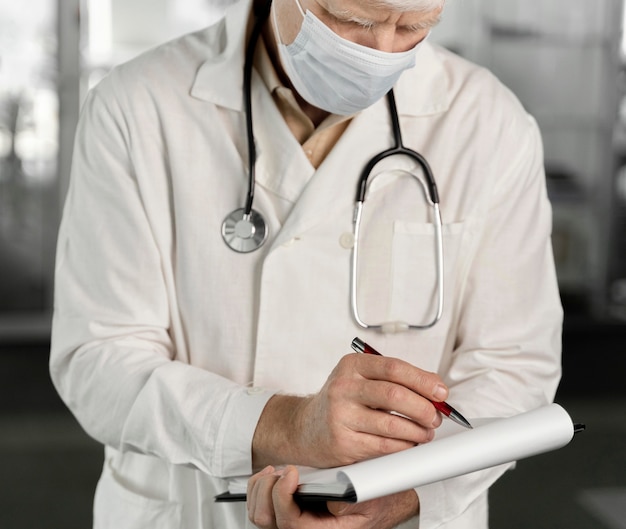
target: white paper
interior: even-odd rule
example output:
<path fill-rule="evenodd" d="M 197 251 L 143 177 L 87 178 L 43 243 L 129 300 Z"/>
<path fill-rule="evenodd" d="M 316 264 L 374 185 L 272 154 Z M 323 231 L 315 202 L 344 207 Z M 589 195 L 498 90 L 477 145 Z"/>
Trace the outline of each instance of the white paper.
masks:
<path fill-rule="evenodd" d="M 542 453 L 565 446 L 574 436 L 573 422 L 567 412 L 556 403 L 512 417 L 483 422 L 470 419 L 475 425 L 474 429 L 459 431 L 449 428 L 433 442 L 415 447 L 401 452 L 335 469 L 339 481 L 350 480 L 360 502 L 410 489 L 420 486 Z"/>

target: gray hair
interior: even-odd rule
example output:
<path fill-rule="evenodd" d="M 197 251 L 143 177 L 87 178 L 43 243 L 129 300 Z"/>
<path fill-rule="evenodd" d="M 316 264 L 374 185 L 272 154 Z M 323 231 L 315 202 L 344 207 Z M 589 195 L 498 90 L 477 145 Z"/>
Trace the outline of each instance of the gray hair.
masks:
<path fill-rule="evenodd" d="M 375 6 L 385 7 L 389 8 L 389 7 L 403 11 L 421 11 L 426 12 L 441 8 L 445 5 L 445 0 L 372 0 L 372 4 Z"/>

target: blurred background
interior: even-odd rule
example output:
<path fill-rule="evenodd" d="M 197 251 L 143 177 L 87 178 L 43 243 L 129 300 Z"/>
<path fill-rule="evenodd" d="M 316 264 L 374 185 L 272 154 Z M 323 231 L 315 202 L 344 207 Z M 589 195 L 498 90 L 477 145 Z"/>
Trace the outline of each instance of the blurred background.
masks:
<path fill-rule="evenodd" d="M 561 451 L 522 461 L 491 490 L 491 528 L 625 529 L 626 525 L 626 42 L 624 38 L 625 0 L 448 0 L 444 18 L 430 38 L 491 69 L 513 90 L 537 120 L 543 133 L 548 187 L 554 210 L 553 242 L 565 315 L 563 377 L 556 399 L 580 422 L 587 423 L 587 430 Z M 222 2 L 203 0 L 0 0 L 0 469 L 0 528 L 85 528 L 91 526 L 91 501 L 102 462 L 102 446 L 87 437 L 60 401 L 50 383 L 47 371 L 56 233 L 67 186 L 74 130 L 84 95 L 112 66 L 170 38 L 206 26 L 220 17 Z"/>

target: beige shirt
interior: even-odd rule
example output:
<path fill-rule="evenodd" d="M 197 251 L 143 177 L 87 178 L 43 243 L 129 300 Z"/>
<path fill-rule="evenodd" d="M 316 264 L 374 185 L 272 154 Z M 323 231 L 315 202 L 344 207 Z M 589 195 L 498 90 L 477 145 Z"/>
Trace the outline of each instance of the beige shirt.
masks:
<path fill-rule="evenodd" d="M 282 84 L 275 70 L 262 39 L 260 39 L 255 56 L 255 66 L 260 75 L 271 94 L 277 106 L 287 125 L 297 140 L 302 146 L 304 152 L 313 167 L 317 169 L 326 157 L 350 122 L 350 117 L 331 114 L 324 119 L 320 125 L 316 128 L 311 120 L 300 107 L 291 89 Z"/>

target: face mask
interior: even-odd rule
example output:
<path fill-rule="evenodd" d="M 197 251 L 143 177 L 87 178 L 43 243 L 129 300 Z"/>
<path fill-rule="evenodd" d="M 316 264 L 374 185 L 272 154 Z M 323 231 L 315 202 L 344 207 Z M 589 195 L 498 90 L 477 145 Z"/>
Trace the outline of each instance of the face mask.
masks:
<path fill-rule="evenodd" d="M 304 18 L 302 26 L 294 42 L 288 45 L 278 42 L 279 54 L 286 72 L 299 95 L 310 104 L 331 113 L 342 115 L 351 115 L 368 107 L 383 97 L 394 85 L 403 71 L 414 66 L 416 53 L 420 43 L 410 50 L 398 53 L 384 52 L 360 45 L 340 37 L 308 10 L 304 14 L 298 0 L 295 1 Z M 274 10 L 274 24 L 277 29 L 276 18 Z"/>

